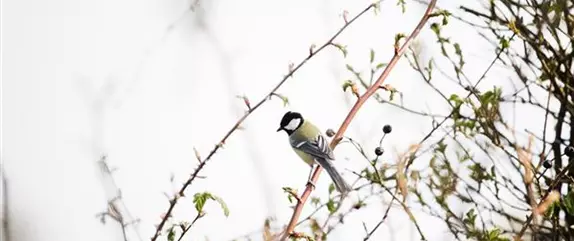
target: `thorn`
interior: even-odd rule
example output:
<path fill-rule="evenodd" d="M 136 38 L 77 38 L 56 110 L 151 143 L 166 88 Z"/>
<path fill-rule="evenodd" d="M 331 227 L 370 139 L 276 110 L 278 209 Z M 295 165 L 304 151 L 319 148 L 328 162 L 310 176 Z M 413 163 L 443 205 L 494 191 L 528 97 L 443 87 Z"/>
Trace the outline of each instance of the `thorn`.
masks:
<path fill-rule="evenodd" d="M 241 96 L 238 95 L 235 97 L 240 98 L 241 98 L 246 106 L 247 106 L 249 111 L 251 111 L 252 110 L 251 105 L 249 100 L 245 95 L 241 95 Z"/>
<path fill-rule="evenodd" d="M 194 146 L 193 148 L 194 152 L 197 159 L 200 164 L 202 161 L 200 155 L 198 151 Z"/>
<path fill-rule="evenodd" d="M 251 110 L 252 109 L 251 106 L 249 99 L 245 96 L 243 96 L 243 100 L 245 104 L 248 108 L 248 110 Z"/>
<path fill-rule="evenodd" d="M 345 24 L 346 24 L 350 23 L 348 21 L 347 15 L 348 17 L 348 11 L 346 10 L 345 9 L 343 13 L 343 17 Z"/>
<path fill-rule="evenodd" d="M 314 53 L 314 48 L 317 46 L 314 44 L 312 44 L 309 49 L 309 55 L 313 55 Z"/>
<path fill-rule="evenodd" d="M 343 138 L 344 137 L 340 137 L 338 138 L 333 142 L 335 143 L 339 143 Z"/>

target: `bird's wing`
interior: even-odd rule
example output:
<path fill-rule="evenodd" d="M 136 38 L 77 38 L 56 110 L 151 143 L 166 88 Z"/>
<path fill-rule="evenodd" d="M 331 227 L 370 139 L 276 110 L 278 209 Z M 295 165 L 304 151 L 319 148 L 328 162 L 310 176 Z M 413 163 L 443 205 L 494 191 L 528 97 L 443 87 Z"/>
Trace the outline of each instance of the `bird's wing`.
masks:
<path fill-rule="evenodd" d="M 334 156 L 332 151 L 330 148 L 328 143 L 322 135 L 318 135 L 314 140 L 310 141 L 306 141 L 292 142 L 291 145 L 295 148 L 311 155 L 317 158 L 322 158 L 328 160 L 334 160 Z"/>

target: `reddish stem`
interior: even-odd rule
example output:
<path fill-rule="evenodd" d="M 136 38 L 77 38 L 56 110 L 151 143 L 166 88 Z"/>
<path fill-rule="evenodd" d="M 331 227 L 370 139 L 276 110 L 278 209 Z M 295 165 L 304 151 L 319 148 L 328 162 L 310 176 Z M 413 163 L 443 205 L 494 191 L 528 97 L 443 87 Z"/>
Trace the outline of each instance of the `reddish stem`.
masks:
<path fill-rule="evenodd" d="M 429 4 L 424 14 L 416 27 L 393 57 L 383 72 L 372 86 L 370 86 L 364 94 L 360 96 L 355 104 L 348 114 L 330 143 L 331 148 L 333 149 L 338 145 L 349 125 L 361 107 L 378 89 L 383 83 L 408 47 L 412 41 L 419 33 L 430 17 L 431 12 L 435 5 L 437 0 L 432 0 Z M 282 236 L 281 240 L 286 240 L 292 233 L 295 227 L 304 205 L 311 193 L 313 189 L 311 185 L 307 185 L 305 190 L 299 200 L 288 225 Z M 313 183 L 316 183 L 321 172 L 322 168 L 319 166 L 313 174 L 312 179 Z"/>

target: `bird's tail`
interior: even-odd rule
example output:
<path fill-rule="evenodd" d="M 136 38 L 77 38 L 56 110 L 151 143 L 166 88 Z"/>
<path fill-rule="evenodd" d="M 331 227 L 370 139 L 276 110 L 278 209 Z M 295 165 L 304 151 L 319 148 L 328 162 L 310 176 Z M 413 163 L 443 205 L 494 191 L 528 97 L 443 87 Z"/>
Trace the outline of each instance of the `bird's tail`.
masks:
<path fill-rule="evenodd" d="M 329 161 L 321 158 L 317 158 L 317 162 L 325 169 L 333 181 L 336 188 L 340 193 L 345 194 L 351 191 L 352 189 L 350 185 L 344 180 L 340 174 L 335 168 L 333 164 Z"/>

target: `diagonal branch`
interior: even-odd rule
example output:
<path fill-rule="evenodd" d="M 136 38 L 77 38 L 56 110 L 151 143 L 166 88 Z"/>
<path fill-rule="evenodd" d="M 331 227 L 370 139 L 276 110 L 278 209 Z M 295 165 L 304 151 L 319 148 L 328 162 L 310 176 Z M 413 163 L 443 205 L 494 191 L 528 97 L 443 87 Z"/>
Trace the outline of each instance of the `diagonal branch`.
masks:
<path fill-rule="evenodd" d="M 264 103 L 271 99 L 273 95 L 277 95 L 275 92 L 298 70 L 312 58 L 314 57 L 320 52 L 330 45 L 337 46 L 333 41 L 354 22 L 363 15 L 370 9 L 375 7 L 377 3 L 373 3 L 368 7 L 352 18 L 345 21 L 345 24 L 325 43 L 315 50 L 310 48 L 309 55 L 298 64 L 289 70 L 289 71 L 277 85 L 254 106 L 249 108 L 245 113 L 223 137 L 217 145 L 212 149 L 207 157 L 200 161 L 199 165 L 190 176 L 188 180 L 184 183 L 176 195 L 169 200 L 169 206 L 160 223 L 156 227 L 155 233 L 151 239 L 151 241 L 156 241 L 160 234 L 166 222 L 173 212 L 174 207 L 177 205 L 179 198 L 183 197 L 185 191 L 198 176 L 199 172 L 204 168 L 207 163 L 212 157 L 223 145 L 226 141 L 252 113 L 260 107 Z"/>
<path fill-rule="evenodd" d="M 383 72 L 372 86 L 369 87 L 363 95 L 359 97 L 357 101 L 346 117 L 330 144 L 331 148 L 334 149 L 341 140 L 344 133 L 355 116 L 361 107 L 379 88 L 402 56 L 412 41 L 419 33 L 430 17 L 431 12 L 435 5 L 437 0 L 431 0 L 424 14 L 416 27 L 408 37 L 400 48 L 395 50 L 395 54 Z M 299 200 L 289 223 L 282 236 L 281 240 L 286 240 L 292 233 L 305 203 L 312 191 L 313 188 L 309 183 Z M 319 166 L 312 175 L 312 183 L 316 182 L 322 170 L 323 169 Z"/>

